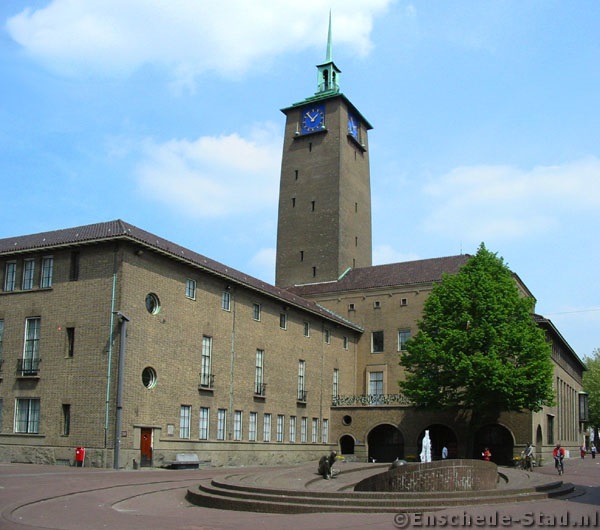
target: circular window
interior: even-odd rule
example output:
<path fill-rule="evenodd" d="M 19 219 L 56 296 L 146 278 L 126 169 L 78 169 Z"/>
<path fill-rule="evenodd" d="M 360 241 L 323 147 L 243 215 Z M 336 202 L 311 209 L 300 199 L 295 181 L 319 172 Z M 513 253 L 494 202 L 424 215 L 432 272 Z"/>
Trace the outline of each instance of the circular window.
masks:
<path fill-rule="evenodd" d="M 145 387 L 149 389 L 153 388 L 157 382 L 157 375 L 155 370 L 151 367 L 145 367 L 142 373 L 142 381 Z"/>
<path fill-rule="evenodd" d="M 344 417 L 343 415 L 342 421 L 344 425 L 348 426 L 352 424 L 352 417 L 349 415 L 345 415 Z"/>
<path fill-rule="evenodd" d="M 145 302 L 147 311 L 151 314 L 155 315 L 159 313 L 160 309 L 160 303 L 159 299 L 157 295 L 153 293 L 149 293 L 146 297 Z"/>

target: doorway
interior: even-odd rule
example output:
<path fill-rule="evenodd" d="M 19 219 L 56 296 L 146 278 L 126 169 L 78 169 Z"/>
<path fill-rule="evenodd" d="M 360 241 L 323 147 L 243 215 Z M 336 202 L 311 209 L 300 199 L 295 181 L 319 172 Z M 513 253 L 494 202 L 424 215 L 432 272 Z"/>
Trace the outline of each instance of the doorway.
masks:
<path fill-rule="evenodd" d="M 151 467 L 152 465 L 153 454 L 152 443 L 152 428 L 141 428 L 140 453 L 141 453 L 140 466 L 143 467 Z"/>

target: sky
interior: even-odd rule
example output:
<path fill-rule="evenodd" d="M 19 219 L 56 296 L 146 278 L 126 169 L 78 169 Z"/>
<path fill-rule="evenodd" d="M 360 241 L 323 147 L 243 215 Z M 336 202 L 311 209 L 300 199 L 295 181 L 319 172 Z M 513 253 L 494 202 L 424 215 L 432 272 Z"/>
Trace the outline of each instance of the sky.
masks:
<path fill-rule="evenodd" d="M 582 359 L 600 347 L 600 244 L 600 3 L 596 0 L 329 0 L 168 0 L 1 0 L 0 5 L 0 179 L 1 183 L 0 238 L 121 219 L 263 280 L 274 282 L 278 187 L 285 117 L 279 110 L 313 95 L 317 88 L 317 65 L 325 60 L 329 9 L 332 13 L 333 57 L 341 71 L 340 88 L 373 126 L 369 136 L 371 172 L 374 264 L 474 253 L 482 242 L 504 260 L 537 298 L 536 311 L 549 318 Z"/>

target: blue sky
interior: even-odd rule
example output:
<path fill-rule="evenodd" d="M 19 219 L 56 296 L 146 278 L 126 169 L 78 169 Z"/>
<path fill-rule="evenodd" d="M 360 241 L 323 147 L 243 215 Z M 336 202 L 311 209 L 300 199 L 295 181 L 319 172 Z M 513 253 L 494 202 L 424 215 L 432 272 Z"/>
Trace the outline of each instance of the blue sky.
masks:
<path fill-rule="evenodd" d="M 600 346 L 600 244 L 600 3 L 595 0 L 473 0 L 469 1 L 315 0 L 172 0 L 163 3 L 144 0 L 3 0 L 0 4 L 0 76 L 0 174 L 2 182 L 0 238 L 120 218 L 264 280 L 273 282 L 279 174 L 284 116 L 279 110 L 316 92 L 316 64 L 324 61 L 329 7 L 333 13 L 333 57 L 342 71 L 341 89 L 375 127 L 370 134 L 374 260 L 376 264 L 476 252 L 481 242 L 504 259 L 537 297 L 537 311 L 551 319 L 582 358 Z"/>

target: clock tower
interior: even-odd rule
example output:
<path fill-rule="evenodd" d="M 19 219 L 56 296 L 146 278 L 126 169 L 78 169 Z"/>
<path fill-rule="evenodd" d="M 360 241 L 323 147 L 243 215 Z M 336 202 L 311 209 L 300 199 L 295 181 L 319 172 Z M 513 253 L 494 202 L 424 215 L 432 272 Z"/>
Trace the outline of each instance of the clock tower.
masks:
<path fill-rule="evenodd" d="M 318 65 L 317 93 L 282 110 L 286 117 L 280 184 L 275 285 L 282 287 L 311 283 L 335 281 L 349 269 L 372 266 L 371 206 L 368 138 L 367 133 L 372 127 L 352 103 L 340 91 L 339 81 L 341 72 L 333 62 L 331 48 L 331 20 L 330 16 L 325 63 Z"/>

